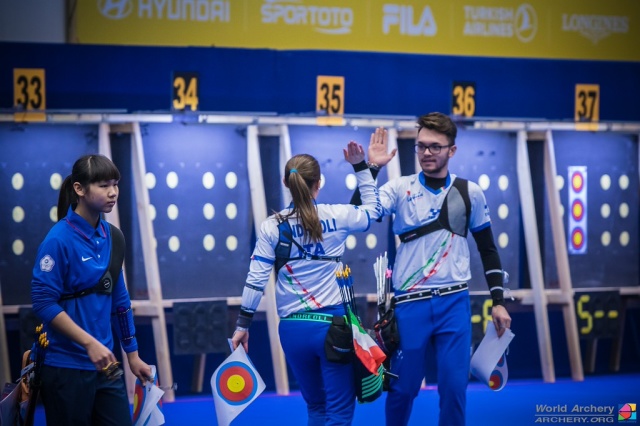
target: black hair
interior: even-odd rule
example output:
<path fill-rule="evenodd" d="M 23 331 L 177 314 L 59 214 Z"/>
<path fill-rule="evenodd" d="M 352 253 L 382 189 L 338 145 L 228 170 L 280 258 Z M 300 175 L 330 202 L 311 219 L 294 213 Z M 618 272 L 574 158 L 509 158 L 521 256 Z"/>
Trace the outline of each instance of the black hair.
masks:
<path fill-rule="evenodd" d="M 58 221 L 66 216 L 69 206 L 78 202 L 78 197 L 73 186 L 76 181 L 85 189 L 92 183 L 113 180 L 119 181 L 121 177 L 119 170 L 113 162 L 106 156 L 99 154 L 89 154 L 80 158 L 74 163 L 71 174 L 65 178 L 61 186 L 58 200 L 57 211 Z"/>

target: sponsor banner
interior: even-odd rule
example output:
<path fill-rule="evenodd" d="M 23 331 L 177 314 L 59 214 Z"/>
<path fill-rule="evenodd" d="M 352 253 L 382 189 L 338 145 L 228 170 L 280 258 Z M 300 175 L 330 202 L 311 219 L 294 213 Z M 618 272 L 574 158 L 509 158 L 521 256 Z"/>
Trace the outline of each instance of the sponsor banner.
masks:
<path fill-rule="evenodd" d="M 640 2 L 633 0 L 570 0 L 551 2 L 544 0 L 510 1 L 486 0 L 451 0 L 446 2 L 430 0 L 132 0 L 85 0 L 77 4 L 76 24 L 78 41 L 82 43 L 107 44 L 186 46 L 208 46 L 246 48 L 343 50 L 476 56 L 550 58 L 640 61 L 640 49 L 635 48 L 640 37 Z"/>

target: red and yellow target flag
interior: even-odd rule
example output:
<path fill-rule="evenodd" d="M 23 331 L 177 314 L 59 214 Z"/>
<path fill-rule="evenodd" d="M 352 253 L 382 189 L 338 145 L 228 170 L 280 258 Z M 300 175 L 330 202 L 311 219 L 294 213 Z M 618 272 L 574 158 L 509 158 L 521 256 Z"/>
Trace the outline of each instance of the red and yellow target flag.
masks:
<path fill-rule="evenodd" d="M 229 426 L 232 420 L 237 416 L 264 391 L 266 386 L 244 350 L 243 346 L 239 345 L 233 353 L 216 369 L 211 378 L 211 384 L 218 425 L 223 426 Z"/>
<path fill-rule="evenodd" d="M 134 390 L 133 419 L 133 426 L 157 426 L 165 424 L 165 418 L 162 409 L 162 397 L 165 392 L 158 387 L 158 377 L 155 365 L 150 365 L 151 371 L 151 379 L 143 384 L 140 379 L 136 379 Z"/>
<path fill-rule="evenodd" d="M 587 166 L 569 166 L 568 171 L 569 184 L 568 193 L 569 216 L 568 225 L 568 253 L 574 255 L 587 254 L 587 170 Z"/>
<path fill-rule="evenodd" d="M 497 332 L 493 323 L 489 322 L 486 328 L 485 336 L 471 358 L 470 371 L 475 377 L 495 391 L 499 391 L 506 385 L 508 378 L 508 369 L 506 359 L 506 353 L 508 350 L 508 346 L 515 336 L 510 329 L 506 329 L 502 336 L 498 337 Z"/>

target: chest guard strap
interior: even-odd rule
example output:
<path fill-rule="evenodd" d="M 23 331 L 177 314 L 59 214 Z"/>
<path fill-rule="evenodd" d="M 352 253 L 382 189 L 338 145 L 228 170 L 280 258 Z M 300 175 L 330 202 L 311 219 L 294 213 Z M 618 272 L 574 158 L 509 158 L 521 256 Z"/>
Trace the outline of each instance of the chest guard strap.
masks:
<path fill-rule="evenodd" d="M 471 203 L 469 195 L 467 180 L 456 177 L 446 196 L 437 219 L 430 223 L 419 227 L 399 235 L 400 240 L 404 243 L 411 241 L 438 230 L 445 229 L 453 233 L 466 238 L 468 233 L 471 209 Z"/>
<path fill-rule="evenodd" d="M 302 247 L 299 243 L 295 241 L 292 235 L 292 229 L 290 223 L 286 219 L 278 223 L 279 235 L 279 240 L 275 248 L 275 253 L 276 257 L 275 264 L 275 269 L 276 273 L 287 263 L 292 260 L 305 260 L 328 261 L 341 262 L 341 256 L 327 256 L 311 254 Z M 292 245 L 295 245 L 303 256 L 291 257 L 291 253 Z"/>
<path fill-rule="evenodd" d="M 112 293 L 115 282 L 118 278 L 123 264 L 125 252 L 125 240 L 122 231 L 109 222 L 112 243 L 110 257 L 110 262 L 108 267 L 95 286 L 70 294 L 62 295 L 60 300 L 67 300 L 84 296 L 95 293 L 109 295 Z"/>

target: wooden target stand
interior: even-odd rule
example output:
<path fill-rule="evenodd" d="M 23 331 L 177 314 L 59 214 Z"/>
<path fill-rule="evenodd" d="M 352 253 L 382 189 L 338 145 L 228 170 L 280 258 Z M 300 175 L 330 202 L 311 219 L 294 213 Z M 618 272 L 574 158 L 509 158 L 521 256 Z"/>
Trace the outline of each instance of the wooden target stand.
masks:
<path fill-rule="evenodd" d="M 0 380 L 0 385 L 4 386 L 5 383 L 12 381 L 11 377 L 11 373 L 9 363 L 9 356 L 7 339 L 6 334 L 6 328 L 4 316 L 4 312 L 0 311 Z M 0 281 L 0 308 L 4 307 L 3 306 L 2 299 L 2 287 Z"/>
<path fill-rule="evenodd" d="M 517 130 L 517 165 L 526 250 L 531 284 L 531 289 L 514 290 L 510 293 L 523 304 L 533 306 L 534 311 L 543 378 L 544 382 L 555 382 L 555 370 L 553 361 L 548 318 L 548 309 L 550 305 L 560 306 L 562 312 L 572 379 L 576 381 L 584 381 L 584 372 L 589 373 L 595 371 L 595 356 L 598 339 L 593 338 L 586 341 L 584 358 L 580 355 L 580 328 L 577 322 L 575 300 L 582 291 L 572 287 L 564 225 L 562 219 L 561 204 L 555 177 L 557 176 L 553 130 L 584 130 L 579 124 L 565 123 L 482 123 L 476 122 L 476 127 L 494 129 L 502 124 L 505 129 Z M 542 140 L 544 144 L 544 178 L 551 222 L 551 229 L 560 289 L 545 289 L 532 186 L 530 162 L 528 157 L 527 140 Z M 619 371 L 626 309 L 629 298 L 637 298 L 640 294 L 640 287 L 589 288 L 589 292 L 617 292 L 622 297 L 617 334 L 613 338 L 609 370 Z M 589 130 L 596 131 L 621 131 L 627 133 L 637 133 L 638 125 L 622 124 L 601 124 L 590 125 Z"/>
<path fill-rule="evenodd" d="M 530 164 L 528 156 L 527 144 L 528 136 L 524 129 L 517 132 L 517 168 L 527 256 L 529 267 L 534 310 L 543 378 L 544 382 L 555 382 L 555 374 L 548 318 L 548 305 L 552 303 L 561 304 L 572 378 L 577 381 L 583 381 L 584 378 L 576 320 L 574 312 L 573 295 L 564 230 L 560 209 L 561 205 L 555 179 L 556 169 L 555 155 L 551 130 L 546 130 L 544 144 L 544 173 L 550 210 L 553 241 L 560 285 L 559 297 L 550 299 L 550 294 L 545 288 L 533 193 Z M 521 297 L 525 299 L 526 294 Z"/>
<path fill-rule="evenodd" d="M 157 362 L 157 369 L 160 382 L 171 386 L 173 379 L 162 294 L 158 260 L 154 244 L 155 239 L 152 221 L 147 207 L 150 203 L 149 194 L 144 179 L 146 175 L 145 159 L 139 122 L 118 125 L 112 130 L 110 124 L 102 122 L 99 126 L 99 153 L 111 158 L 111 147 L 110 136 L 111 130 L 131 134 L 131 157 L 133 173 L 133 184 L 140 230 L 147 288 L 149 300 L 132 300 L 132 306 L 136 317 L 150 317 L 152 326 Z M 123 350 L 123 362 L 129 400 L 133 402 L 135 378 L 129 368 L 126 355 Z M 112 212 L 105 215 L 105 219 L 120 228 L 119 213 L 117 203 L 115 208 Z M 170 388 L 164 391 L 163 401 L 171 402 L 175 401 L 175 391 Z"/>

